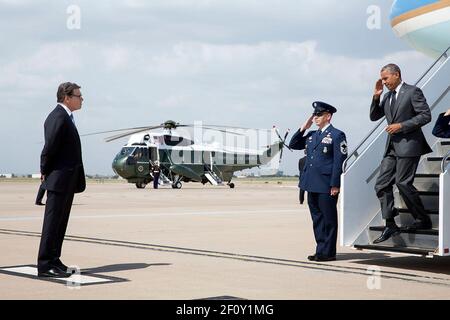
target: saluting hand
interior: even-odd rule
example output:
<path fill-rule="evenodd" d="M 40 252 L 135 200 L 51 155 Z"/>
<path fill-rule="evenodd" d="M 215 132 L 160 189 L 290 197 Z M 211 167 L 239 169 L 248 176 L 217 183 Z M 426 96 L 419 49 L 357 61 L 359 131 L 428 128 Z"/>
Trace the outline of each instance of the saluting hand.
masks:
<path fill-rule="evenodd" d="M 383 92 L 383 84 L 382 79 L 380 79 L 376 82 L 374 92 L 374 96 L 379 97 Z"/>
<path fill-rule="evenodd" d="M 402 126 L 400 123 L 393 123 L 395 124 L 388 125 L 385 130 L 390 134 L 394 134 L 401 130 Z"/>
<path fill-rule="evenodd" d="M 308 129 L 312 126 L 313 123 L 313 119 L 314 115 L 311 115 L 309 119 L 302 125 L 300 131 L 304 131 Z"/>

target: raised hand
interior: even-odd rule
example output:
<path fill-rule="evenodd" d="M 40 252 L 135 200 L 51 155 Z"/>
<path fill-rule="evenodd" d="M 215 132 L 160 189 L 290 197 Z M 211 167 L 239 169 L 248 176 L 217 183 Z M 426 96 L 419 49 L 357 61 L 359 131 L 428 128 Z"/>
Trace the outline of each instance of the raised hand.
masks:
<path fill-rule="evenodd" d="M 381 96 L 381 95 L 383 92 L 383 84 L 382 79 L 380 79 L 376 82 L 374 92 L 374 95 L 377 97 Z"/>
<path fill-rule="evenodd" d="M 313 119 L 314 115 L 311 115 L 307 121 L 302 125 L 300 131 L 304 131 L 310 128 L 313 123 Z"/>
<path fill-rule="evenodd" d="M 448 109 L 444 115 L 445 116 L 449 116 L 450 114 L 450 109 Z"/>

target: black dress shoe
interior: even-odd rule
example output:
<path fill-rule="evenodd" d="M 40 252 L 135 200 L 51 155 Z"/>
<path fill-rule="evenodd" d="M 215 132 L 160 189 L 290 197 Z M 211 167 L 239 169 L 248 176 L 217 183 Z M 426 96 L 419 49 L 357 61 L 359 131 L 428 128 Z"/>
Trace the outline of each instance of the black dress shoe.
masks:
<path fill-rule="evenodd" d="M 316 257 L 315 261 L 335 261 L 336 259 L 336 257 L 334 256 L 320 256 L 316 255 Z"/>
<path fill-rule="evenodd" d="M 431 229 L 432 227 L 432 225 L 431 220 L 427 219 L 429 220 L 416 220 L 413 224 L 413 225 L 407 227 L 407 230 L 416 230 L 420 229 L 424 230 Z"/>
<path fill-rule="evenodd" d="M 36 202 L 35 205 L 42 206 L 46 205 L 45 204 L 41 202 Z"/>
<path fill-rule="evenodd" d="M 316 254 L 312 255 L 310 255 L 306 258 L 310 261 L 316 261 Z"/>
<path fill-rule="evenodd" d="M 380 237 L 373 241 L 374 244 L 380 243 L 387 240 L 392 236 L 400 234 L 400 230 L 398 226 L 395 226 L 391 227 L 385 227 L 385 228 Z"/>
<path fill-rule="evenodd" d="M 65 272 L 62 270 L 58 268 L 52 268 L 50 269 L 42 272 L 38 272 L 38 277 L 57 278 L 67 278 L 71 276 L 72 274 Z"/>
<path fill-rule="evenodd" d="M 66 272 L 68 271 L 68 267 L 65 265 L 60 261 L 57 261 L 51 264 L 51 268 L 57 268 L 61 270 L 62 271 Z"/>

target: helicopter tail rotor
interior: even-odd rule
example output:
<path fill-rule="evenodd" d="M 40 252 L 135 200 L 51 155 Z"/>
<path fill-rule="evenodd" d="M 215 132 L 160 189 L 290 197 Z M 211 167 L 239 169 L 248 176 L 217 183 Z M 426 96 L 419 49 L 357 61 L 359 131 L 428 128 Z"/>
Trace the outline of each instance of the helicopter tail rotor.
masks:
<path fill-rule="evenodd" d="M 280 157 L 279 161 L 281 164 L 281 161 L 283 154 L 284 147 L 288 148 L 292 153 L 292 150 L 285 142 L 288 135 L 290 131 L 288 128 L 285 134 L 282 138 L 278 130 L 274 126 L 275 130 L 275 131 L 278 136 L 280 140 L 281 149 L 280 153 Z"/>

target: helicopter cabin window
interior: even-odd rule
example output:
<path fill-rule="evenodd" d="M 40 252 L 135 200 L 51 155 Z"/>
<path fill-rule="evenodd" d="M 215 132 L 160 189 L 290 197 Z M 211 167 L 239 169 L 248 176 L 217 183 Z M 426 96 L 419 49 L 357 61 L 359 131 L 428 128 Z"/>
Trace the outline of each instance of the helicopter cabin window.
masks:
<path fill-rule="evenodd" d="M 181 137 L 174 136 L 168 135 L 164 135 L 164 141 L 166 145 L 171 146 L 189 146 L 194 144 L 194 142 L 188 139 Z"/>
<path fill-rule="evenodd" d="M 158 151 L 156 147 L 149 147 L 150 160 L 153 161 L 159 160 L 158 159 L 158 155 L 157 153 Z"/>
<path fill-rule="evenodd" d="M 149 155 L 148 148 L 142 148 L 143 160 L 148 161 L 149 159 Z"/>

